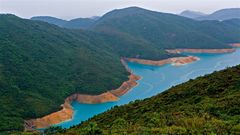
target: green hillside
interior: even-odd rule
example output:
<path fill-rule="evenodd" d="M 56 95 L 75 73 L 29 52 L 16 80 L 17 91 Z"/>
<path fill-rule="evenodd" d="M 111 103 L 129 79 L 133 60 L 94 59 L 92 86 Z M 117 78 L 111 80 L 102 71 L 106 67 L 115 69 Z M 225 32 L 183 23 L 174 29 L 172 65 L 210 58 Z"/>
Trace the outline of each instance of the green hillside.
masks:
<path fill-rule="evenodd" d="M 154 48 L 166 49 L 173 48 L 230 48 L 227 44 L 231 43 L 240 42 L 240 32 L 237 19 L 222 21 L 199 21 L 172 14 L 157 12 L 144 9 L 137 7 L 128 7 L 130 8 L 118 9 L 114 10 L 107 13 L 98 19 L 97 20 L 89 19 L 85 19 L 81 18 L 69 21 L 65 26 L 60 25 L 56 23 L 51 20 L 47 20 L 43 18 L 38 19 L 50 23 L 55 24 L 61 27 L 69 28 L 74 29 L 79 29 L 79 28 L 91 30 L 98 33 L 103 34 L 103 36 L 107 37 L 106 41 L 111 40 L 111 42 L 117 43 L 123 39 L 127 40 L 131 39 L 136 41 L 140 44 L 146 44 Z M 120 43 L 120 45 L 126 45 L 121 43 Z"/>
<path fill-rule="evenodd" d="M 240 23 L 239 19 L 231 19 L 233 20 L 219 21 L 201 21 L 199 26 L 195 28 L 198 30 L 209 35 L 210 35 L 215 38 L 222 42 L 227 43 L 236 43 L 240 42 L 240 26 L 239 28 Z"/>
<path fill-rule="evenodd" d="M 15 130 L 23 130 L 23 119 L 36 118 L 50 113 L 59 109 L 65 98 L 70 95 L 77 92 L 91 94 L 99 94 L 112 89 L 119 87 L 123 81 L 127 80 L 128 73 L 120 61 L 120 56 L 111 52 L 112 49 L 108 48 L 104 43 L 97 39 L 92 39 L 88 37 L 82 32 L 78 31 L 78 32 L 62 29 L 56 26 L 50 25 L 46 23 L 24 20 L 12 15 L 0 15 L 0 69 L 0 113 L 0 131 Z"/>
<path fill-rule="evenodd" d="M 143 42 L 128 37 L 114 38 L 109 37 L 88 31 L 74 30 L 64 29 L 44 22 L 28 20 L 19 18 L 13 15 L 0 15 L 0 87 L 0 110 L 2 114 L 0 117 L 0 132 L 6 131 L 19 130 L 23 130 L 23 120 L 40 117 L 58 110 L 66 97 L 74 93 L 93 94 L 99 94 L 118 87 L 127 79 L 128 73 L 120 61 L 120 57 L 137 57 L 149 59 L 161 59 L 176 56 L 176 55 L 168 54 L 163 50 L 151 47 Z"/>
<path fill-rule="evenodd" d="M 163 48 L 228 48 L 227 43 L 235 42 L 240 40 L 240 31 L 228 25 L 223 25 L 223 23 L 219 22 L 220 26 L 214 22 L 209 22 L 209 24 L 204 23 L 183 17 L 171 14 L 156 12 L 136 7 L 129 7 L 131 8 L 120 9 L 109 12 L 99 19 L 92 27 L 92 31 L 98 31 L 110 35 L 114 32 L 116 33 L 127 34 L 133 37 L 140 38 L 145 41 L 151 43 L 154 47 Z"/>
<path fill-rule="evenodd" d="M 60 134 L 71 135 L 97 134 L 95 133 L 104 134 L 145 134 L 143 135 L 160 134 L 215 134 L 223 135 L 230 134 L 240 134 L 240 75 L 240 66 L 236 66 L 228 69 L 210 74 L 187 82 L 174 87 L 162 93 L 150 98 L 136 101 L 126 105 L 114 108 L 102 114 L 96 116 L 85 122 Z"/>

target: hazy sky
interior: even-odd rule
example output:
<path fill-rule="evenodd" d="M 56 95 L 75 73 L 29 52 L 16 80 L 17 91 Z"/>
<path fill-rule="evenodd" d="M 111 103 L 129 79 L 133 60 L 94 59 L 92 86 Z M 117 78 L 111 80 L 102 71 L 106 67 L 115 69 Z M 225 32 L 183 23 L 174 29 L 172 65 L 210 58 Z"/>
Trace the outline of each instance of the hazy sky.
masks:
<path fill-rule="evenodd" d="M 84 17 L 99 16 L 111 10 L 116 8 L 120 8 L 132 6 L 137 6 L 157 11 L 163 12 L 178 13 L 186 9 L 204 12 L 206 13 L 210 13 L 216 10 L 224 8 L 228 8 L 235 7 L 240 8 L 240 0 L 0 0 L 0 13 L 11 13 L 15 14 L 20 17 L 29 18 L 33 16 L 43 15 L 52 16 L 68 19 L 80 17 Z"/>

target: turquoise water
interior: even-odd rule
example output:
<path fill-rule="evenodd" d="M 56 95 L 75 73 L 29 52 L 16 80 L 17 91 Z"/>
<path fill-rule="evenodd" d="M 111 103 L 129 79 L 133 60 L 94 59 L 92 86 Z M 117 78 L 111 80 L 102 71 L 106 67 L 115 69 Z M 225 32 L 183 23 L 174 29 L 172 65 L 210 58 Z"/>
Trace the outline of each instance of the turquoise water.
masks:
<path fill-rule="evenodd" d="M 72 104 L 74 111 L 74 115 L 73 119 L 59 124 L 57 125 L 65 128 L 69 128 L 71 126 L 78 124 L 82 121 L 84 121 L 92 117 L 109 109 L 114 106 L 126 104 L 134 100 L 147 98 L 162 92 L 175 85 L 188 81 L 189 79 L 193 79 L 200 76 L 211 73 L 214 71 L 223 69 L 227 67 L 236 66 L 234 65 L 240 64 L 240 49 L 238 49 L 235 53 L 221 54 L 187 54 L 199 57 L 201 60 L 182 66 L 178 66 L 178 67 L 170 65 L 170 64 L 162 66 L 150 66 L 133 63 L 128 63 L 129 68 L 137 75 L 141 76 L 143 78 L 138 81 L 138 85 L 125 95 L 121 96 L 119 101 L 99 104 L 84 104 L 73 102 Z"/>

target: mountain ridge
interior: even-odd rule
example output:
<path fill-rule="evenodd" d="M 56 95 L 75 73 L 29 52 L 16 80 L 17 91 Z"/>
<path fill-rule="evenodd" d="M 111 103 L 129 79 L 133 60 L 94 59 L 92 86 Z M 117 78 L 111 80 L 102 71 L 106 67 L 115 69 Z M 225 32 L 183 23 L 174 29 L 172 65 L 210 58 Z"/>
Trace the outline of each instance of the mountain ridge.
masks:
<path fill-rule="evenodd" d="M 198 20 L 220 20 L 220 21 L 232 19 L 236 18 L 240 18 L 240 8 L 226 8 L 228 9 L 224 9 L 218 10 L 216 11 L 211 14 L 204 16 L 196 18 Z"/>

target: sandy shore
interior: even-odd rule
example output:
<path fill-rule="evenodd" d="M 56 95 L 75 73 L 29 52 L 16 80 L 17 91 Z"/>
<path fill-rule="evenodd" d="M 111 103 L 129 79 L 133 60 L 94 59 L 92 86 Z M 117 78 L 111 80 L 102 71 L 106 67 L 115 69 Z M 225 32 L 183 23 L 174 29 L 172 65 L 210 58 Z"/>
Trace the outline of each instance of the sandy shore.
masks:
<path fill-rule="evenodd" d="M 142 59 L 132 58 L 126 58 L 126 60 L 130 62 L 134 62 L 147 65 L 154 65 L 158 66 L 168 64 L 173 64 L 175 66 L 179 66 L 193 62 L 199 60 L 199 58 L 197 57 L 191 56 L 187 56 L 189 57 L 182 57 L 170 58 L 162 60 L 157 61 L 149 60 Z"/>
<path fill-rule="evenodd" d="M 240 43 L 234 43 L 232 44 L 229 45 L 235 47 L 240 47 Z"/>
<path fill-rule="evenodd" d="M 185 52 L 194 53 L 230 53 L 235 51 L 235 49 L 173 49 L 169 50 L 166 50 L 167 52 L 172 53 L 181 53 Z"/>

